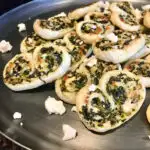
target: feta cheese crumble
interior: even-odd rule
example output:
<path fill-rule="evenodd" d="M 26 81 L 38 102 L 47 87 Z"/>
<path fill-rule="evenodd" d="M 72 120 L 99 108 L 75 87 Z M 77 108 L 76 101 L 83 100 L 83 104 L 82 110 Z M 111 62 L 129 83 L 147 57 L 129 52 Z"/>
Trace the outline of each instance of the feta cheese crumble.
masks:
<path fill-rule="evenodd" d="M 93 24 L 92 29 L 96 29 L 97 27 L 98 26 L 94 25 Z"/>
<path fill-rule="evenodd" d="M 123 105 L 122 108 L 125 113 L 130 113 L 134 107 L 136 105 L 134 105 L 130 103 L 127 103 Z"/>
<path fill-rule="evenodd" d="M 32 38 L 28 38 L 29 45 L 30 44 L 34 43 L 33 42 L 33 39 Z"/>
<path fill-rule="evenodd" d="M 146 5 L 142 6 L 142 9 L 145 10 L 150 9 L 150 5 Z"/>
<path fill-rule="evenodd" d="M 23 126 L 23 124 L 24 123 L 20 122 L 20 126 Z"/>
<path fill-rule="evenodd" d="M 114 42 L 114 43 L 118 41 L 118 37 L 113 33 L 109 33 L 111 34 L 108 34 L 107 33 L 106 38 L 112 42 Z"/>
<path fill-rule="evenodd" d="M 96 63 L 97 65 L 97 60 L 94 55 L 89 61 L 87 64 L 87 66 L 91 67 L 95 65 Z"/>
<path fill-rule="evenodd" d="M 62 12 L 60 14 L 56 15 L 57 17 L 60 16 L 64 17 L 67 16 L 66 13 Z"/>
<path fill-rule="evenodd" d="M 16 112 L 13 114 L 13 118 L 16 119 L 21 119 L 22 118 L 22 114 L 20 112 Z"/>
<path fill-rule="evenodd" d="M 122 70 L 121 65 L 120 64 L 116 64 L 118 69 L 118 70 Z"/>
<path fill-rule="evenodd" d="M 136 38 L 133 34 L 131 37 L 132 40 Z"/>
<path fill-rule="evenodd" d="M 76 106 L 73 106 L 71 110 L 73 112 L 77 112 L 77 110 Z"/>
<path fill-rule="evenodd" d="M 45 108 L 48 112 L 50 114 L 57 114 L 61 115 L 65 113 L 66 112 L 66 108 L 64 106 L 62 101 L 59 101 L 54 98 L 53 98 L 49 96 L 45 101 Z"/>
<path fill-rule="evenodd" d="M 76 129 L 72 128 L 70 125 L 64 124 L 63 123 L 63 127 L 62 125 L 64 135 L 62 139 L 63 140 L 65 141 L 73 139 L 76 137 L 77 133 Z"/>
<path fill-rule="evenodd" d="M 12 45 L 8 42 L 4 40 L 3 39 L 0 43 L 0 51 L 1 53 L 5 53 L 9 51 L 11 51 L 12 47 Z"/>
<path fill-rule="evenodd" d="M 99 3 L 100 8 L 103 8 L 108 9 L 110 5 L 110 3 L 106 1 L 107 2 L 101 1 Z"/>
<path fill-rule="evenodd" d="M 21 32 L 26 30 L 26 25 L 23 23 L 19 23 L 21 24 L 17 24 L 19 25 L 17 26 L 20 33 Z"/>
<path fill-rule="evenodd" d="M 92 84 L 89 86 L 89 91 L 95 91 L 96 89 L 96 85 Z"/>
<path fill-rule="evenodd" d="M 116 45 L 111 47 L 114 49 L 118 49 L 118 46 Z"/>

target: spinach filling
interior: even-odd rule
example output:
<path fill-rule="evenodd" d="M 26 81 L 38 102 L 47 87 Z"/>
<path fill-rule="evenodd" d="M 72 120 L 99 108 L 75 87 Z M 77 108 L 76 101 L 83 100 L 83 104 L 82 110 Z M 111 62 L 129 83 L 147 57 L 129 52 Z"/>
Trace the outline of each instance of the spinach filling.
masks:
<path fill-rule="evenodd" d="M 120 110 L 122 109 L 115 108 L 117 109 L 111 109 L 109 101 L 107 99 L 99 89 L 94 92 L 101 94 L 104 97 L 105 101 L 100 100 L 100 98 L 98 97 L 94 97 L 91 101 L 91 106 L 95 108 L 98 111 L 94 111 L 92 108 L 88 108 L 88 104 L 82 106 L 82 108 L 80 112 L 80 113 L 85 121 L 90 124 L 90 126 L 94 127 L 99 126 L 99 127 L 103 127 L 103 124 L 108 121 L 110 121 L 110 122 L 112 126 L 116 124 L 117 122 L 121 121 L 125 121 L 124 117 L 124 113 Z M 117 116 L 119 115 L 121 119 L 119 119 L 115 116 Z"/>
<path fill-rule="evenodd" d="M 118 48 L 118 43 L 111 43 L 110 41 L 103 39 L 101 40 L 100 41 L 96 43 L 96 47 L 100 49 L 102 51 L 108 51 L 112 49 L 114 47 L 112 46 L 117 46 Z"/>
<path fill-rule="evenodd" d="M 43 39 L 34 33 L 32 33 L 28 35 L 27 36 L 24 42 L 25 42 L 25 45 L 23 46 L 25 46 L 28 53 L 33 53 L 35 48 L 40 45 L 47 42 L 45 39 Z"/>
<path fill-rule="evenodd" d="M 74 24 L 74 21 L 68 19 L 68 18 L 64 16 L 60 16 L 58 17 L 54 17 L 49 20 L 41 20 L 41 24 L 39 25 L 43 28 L 46 28 L 52 30 L 53 31 L 57 31 L 68 28 L 73 28 Z"/>
<path fill-rule="evenodd" d="M 120 105 L 124 104 L 127 98 L 127 96 L 126 91 L 124 86 L 121 85 L 123 84 L 119 85 L 117 84 L 120 83 L 124 83 L 126 85 L 130 82 L 134 81 L 134 83 L 135 81 L 137 85 L 138 82 L 139 81 L 133 78 L 128 77 L 126 74 L 121 73 L 117 76 L 113 76 L 110 78 L 106 87 L 106 89 L 109 95 L 112 95 L 114 99 L 116 104 Z M 134 88 L 133 90 L 135 90 Z"/>
<path fill-rule="evenodd" d="M 84 43 L 84 41 L 80 39 L 80 38 L 76 33 L 72 33 L 70 37 L 69 36 L 69 40 L 73 45 L 85 48 L 89 49 L 91 46 L 92 45 Z"/>
<path fill-rule="evenodd" d="M 75 77 L 75 78 L 70 84 L 70 86 L 74 87 L 74 92 L 78 92 L 81 88 L 85 86 L 88 80 L 86 75 L 79 73 L 75 72 L 71 72 L 64 76 L 63 80 L 62 78 L 61 90 L 64 92 L 70 92 L 65 85 L 65 82 L 69 79 Z"/>
<path fill-rule="evenodd" d="M 110 15 L 109 14 L 105 14 L 102 16 L 98 16 L 94 14 L 95 15 L 90 16 L 90 19 L 98 23 L 105 24 L 110 23 L 110 20 L 109 22 L 110 18 Z"/>
<path fill-rule="evenodd" d="M 33 72 L 31 67 L 29 66 L 31 65 L 30 62 L 21 57 L 19 57 L 12 63 L 10 63 L 10 65 L 6 70 L 6 75 L 4 79 L 4 81 L 8 83 L 13 85 L 20 84 L 23 82 L 31 82 L 32 79 L 37 77 L 38 76 L 34 70 Z"/>
<path fill-rule="evenodd" d="M 121 86 L 117 87 L 119 86 L 108 86 L 107 84 L 107 92 L 111 95 L 112 95 L 115 101 L 115 103 L 120 104 L 120 105 L 124 104 L 124 101 L 125 103 L 127 96 L 126 98 L 126 93 L 124 88 Z"/>
<path fill-rule="evenodd" d="M 146 62 L 142 61 L 140 62 L 135 62 L 137 63 L 133 62 L 128 66 L 128 70 L 133 73 L 137 75 L 140 75 L 144 77 L 150 77 L 150 64 Z"/>
<path fill-rule="evenodd" d="M 58 68 L 62 62 L 62 52 L 58 52 L 51 46 L 46 48 L 44 47 L 42 48 L 39 54 L 38 59 L 39 59 L 39 64 L 37 69 L 38 69 L 42 76 L 43 75 L 47 75 L 52 72 L 53 72 L 58 69 Z M 42 62 L 41 64 L 40 62 L 41 60 Z M 44 68 L 43 66 L 44 63 Z"/>
<path fill-rule="evenodd" d="M 29 35 L 28 35 L 26 39 L 25 38 L 25 43 L 28 47 L 32 47 L 35 48 L 37 46 L 41 45 L 41 44 L 46 42 L 47 41 L 43 39 L 34 33 L 33 33 Z"/>
<path fill-rule="evenodd" d="M 90 33 L 94 34 L 98 34 L 103 32 L 102 28 L 97 26 L 97 24 L 95 23 L 86 22 L 85 24 L 84 22 L 81 28 L 81 29 L 83 33 L 88 33 L 86 34 Z"/>
<path fill-rule="evenodd" d="M 97 60 L 97 64 L 91 67 L 87 66 L 86 65 L 86 69 L 90 72 L 91 81 L 93 84 L 98 85 L 99 84 L 99 80 L 104 73 L 112 70 L 117 70 L 118 69 L 117 65 L 113 64 L 109 62 L 106 62 L 101 60 Z"/>
<path fill-rule="evenodd" d="M 75 32 L 75 34 L 71 34 L 70 38 L 69 36 L 69 40 L 73 45 L 77 45 L 78 46 L 84 44 L 84 40 L 83 42 L 76 34 Z"/>
<path fill-rule="evenodd" d="M 82 89 L 80 88 L 84 87 L 87 82 L 87 77 L 84 75 L 83 75 L 79 77 L 78 76 L 77 80 L 74 81 L 75 87 L 78 89 Z"/>
<path fill-rule="evenodd" d="M 133 25 L 138 25 L 138 22 L 137 22 L 135 17 L 127 14 L 128 15 L 124 15 L 120 14 L 119 16 L 122 22 L 123 22 L 132 26 Z"/>
<path fill-rule="evenodd" d="M 118 3 L 117 6 L 124 11 L 130 14 L 132 14 L 132 9 L 129 2 L 120 2 L 122 3 Z"/>
<path fill-rule="evenodd" d="M 87 56 L 85 55 L 87 54 L 89 49 L 86 49 L 82 47 L 76 47 L 71 51 L 69 53 L 72 57 L 71 56 L 71 61 L 72 65 L 76 64 L 78 62 L 82 59 L 83 55 Z"/>
<path fill-rule="evenodd" d="M 135 32 L 132 32 L 132 34 L 129 32 L 124 32 L 120 30 L 117 30 L 113 32 L 115 33 L 113 34 L 117 35 L 118 39 L 118 41 L 114 43 L 113 43 L 107 39 L 104 38 L 102 39 L 98 42 L 97 42 L 95 46 L 97 47 L 95 48 L 98 48 L 103 51 L 108 51 L 114 49 L 124 50 L 122 49 L 127 45 L 129 45 L 131 41 L 135 39 L 140 37 L 140 34 Z M 134 36 L 134 39 L 131 38 Z"/>
<path fill-rule="evenodd" d="M 66 46 L 66 44 L 62 39 L 58 39 L 54 41 L 54 45 L 55 44 L 58 46 Z"/>
<path fill-rule="evenodd" d="M 150 36 L 148 35 L 146 35 L 145 41 L 146 39 L 146 44 L 145 44 L 149 49 L 150 47 Z"/>

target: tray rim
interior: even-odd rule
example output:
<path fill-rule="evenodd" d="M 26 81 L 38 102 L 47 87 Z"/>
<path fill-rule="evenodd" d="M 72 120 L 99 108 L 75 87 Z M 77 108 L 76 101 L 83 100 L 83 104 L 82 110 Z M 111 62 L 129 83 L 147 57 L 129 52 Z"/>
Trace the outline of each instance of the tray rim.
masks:
<path fill-rule="evenodd" d="M 56 4 L 56 3 L 62 1 L 60 0 L 33 0 L 24 4 L 19 5 L 21 6 L 17 6 L 17 7 L 12 9 L 7 12 L 3 13 L 5 14 L 0 15 L 0 22 L 2 22 L 3 23 L 5 18 L 8 17 L 9 17 L 14 13 L 16 13 L 22 9 L 26 9 L 26 8 L 31 6 L 35 4 L 41 3 L 43 3 L 41 4 L 46 3 L 51 1 L 51 5 Z M 0 135 L 1 135 L 12 142 L 18 146 L 27 150 L 32 150 L 31 148 L 23 144 L 22 144 L 16 140 L 10 137 L 4 133 L 0 130 Z M 135 3 L 139 3 L 141 4 L 146 3 L 150 0 L 91 0 L 91 1 L 92 3 L 96 1 L 107 1 L 111 2 L 118 1 L 116 2 L 121 1 L 129 1 Z M 74 0 L 61 0 L 63 1 L 67 1 L 69 2 Z M 86 1 L 89 2 L 90 0 Z M 85 1 L 81 2 L 83 1 L 80 2 L 82 3 Z M 6 22 L 7 24 L 7 21 Z"/>

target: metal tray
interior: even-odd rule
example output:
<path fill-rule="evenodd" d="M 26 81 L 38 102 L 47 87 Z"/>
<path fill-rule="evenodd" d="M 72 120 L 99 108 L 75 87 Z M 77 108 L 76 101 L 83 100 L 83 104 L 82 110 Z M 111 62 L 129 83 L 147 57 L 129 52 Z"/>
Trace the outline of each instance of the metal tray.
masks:
<path fill-rule="evenodd" d="M 103 134 L 97 134 L 87 130 L 84 126 L 80 121 L 76 113 L 71 112 L 71 105 L 65 104 L 67 108 L 67 113 L 62 116 L 53 115 L 49 116 L 44 107 L 44 101 L 49 95 L 57 97 L 54 91 L 54 84 L 49 84 L 33 90 L 22 92 L 13 92 L 6 87 L 3 83 L 2 78 L 2 73 L 4 66 L 15 54 L 19 53 L 19 49 L 20 43 L 24 36 L 26 36 L 26 32 L 24 33 L 19 33 L 17 27 L 17 23 L 24 22 L 27 26 L 27 32 L 32 32 L 32 25 L 35 18 L 46 18 L 54 15 L 63 11 L 67 12 L 74 9 L 85 5 L 95 1 L 89 0 L 37 0 L 26 4 L 19 7 L 7 13 L 0 17 L 0 41 L 3 39 L 10 41 L 13 46 L 12 52 L 5 54 L 0 54 L 0 130 L 2 134 L 14 142 L 25 148 L 30 149 L 43 150 L 47 149 L 52 150 L 79 150 L 108 150 L 150 150 L 150 141 L 147 136 L 150 135 L 150 126 L 146 119 L 145 113 L 150 97 L 150 90 L 147 90 L 147 96 L 144 104 L 141 109 L 139 113 L 129 121 L 123 125 L 119 128 L 110 132 Z M 69 124 L 78 130 L 78 135 L 76 139 L 66 142 L 62 141 L 62 124 L 64 123 Z M 17 111 L 21 112 L 23 116 L 21 120 L 13 120 L 13 113 Z M 132 1 L 137 8 L 144 4 L 147 4 L 149 0 L 145 1 L 139 0 Z M 20 121 L 23 122 L 23 126 L 20 126 Z"/>

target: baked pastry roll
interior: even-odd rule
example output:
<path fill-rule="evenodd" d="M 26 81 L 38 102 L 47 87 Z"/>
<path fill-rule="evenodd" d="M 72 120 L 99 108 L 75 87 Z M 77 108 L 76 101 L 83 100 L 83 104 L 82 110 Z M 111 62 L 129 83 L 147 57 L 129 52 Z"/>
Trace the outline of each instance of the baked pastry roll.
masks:
<path fill-rule="evenodd" d="M 21 53 L 23 54 L 18 54 L 11 59 L 6 65 L 3 72 L 3 80 L 6 86 L 12 90 L 15 91 L 20 91 L 32 89 L 36 88 L 44 84 L 44 82 L 40 80 L 37 70 L 36 71 L 34 63 L 32 59 L 32 55 L 28 53 Z"/>
<path fill-rule="evenodd" d="M 144 35 L 145 39 L 145 46 L 134 55 L 129 59 L 138 59 L 144 57 L 150 53 L 150 35 Z"/>
<path fill-rule="evenodd" d="M 80 8 L 76 9 L 68 14 L 68 17 L 71 19 L 77 20 L 84 17 L 87 13 L 92 12 L 98 11 L 103 12 L 107 11 L 105 12 L 107 12 L 109 7 L 109 3 L 108 2 L 104 2 L 100 1 L 95 3 L 94 3 L 90 5 Z"/>
<path fill-rule="evenodd" d="M 72 31 L 68 33 L 64 36 L 64 42 L 66 43 L 66 47 L 71 51 L 72 50 L 76 47 L 81 47 L 82 49 L 86 48 L 84 49 L 90 49 L 92 45 L 90 44 L 85 43 L 82 39 L 81 41 L 81 39 L 77 34 L 75 31 Z"/>
<path fill-rule="evenodd" d="M 143 35 L 136 32 L 130 32 L 119 30 L 115 30 L 115 31 L 105 38 L 104 38 L 97 42 L 93 45 L 93 51 L 96 56 L 97 57 L 102 60 L 107 61 L 105 62 L 121 63 L 127 60 L 134 55 L 141 49 L 144 47 L 145 43 L 145 39 Z M 115 39 L 117 40 L 114 40 Z"/>
<path fill-rule="evenodd" d="M 106 62 L 97 58 L 94 56 L 93 56 L 89 58 L 84 62 L 84 66 L 88 71 L 89 76 L 90 74 L 90 83 L 93 84 L 98 85 L 99 83 L 99 81 L 103 74 L 104 74 L 109 71 L 116 70 L 121 70 L 121 65 L 119 64 L 114 64 L 110 62 Z"/>
<path fill-rule="evenodd" d="M 150 87 L 150 60 L 136 59 L 134 60 L 132 60 L 126 63 L 124 67 L 124 70 L 127 70 L 133 73 L 138 76 L 139 76 L 139 77 L 143 83 L 145 87 Z"/>
<path fill-rule="evenodd" d="M 56 80 L 55 85 L 55 89 L 57 96 L 67 103 L 71 104 L 75 104 L 76 95 L 81 88 L 88 84 L 89 80 L 88 71 L 84 68 L 82 64 L 76 69 L 77 70 L 71 71 L 66 74 L 61 78 Z"/>
<path fill-rule="evenodd" d="M 41 80 L 45 82 L 45 83 L 49 83 L 61 77 L 69 70 L 71 62 L 71 57 L 68 53 L 63 47 L 59 47 L 55 45 L 50 43 L 46 43 L 46 44 L 40 46 L 36 48 L 33 54 L 33 59 L 35 62 L 35 66 L 38 71 L 40 75 Z"/>
<path fill-rule="evenodd" d="M 91 48 L 87 49 L 82 48 L 78 47 L 76 47 L 71 51 L 69 53 L 71 56 L 71 66 L 70 70 L 75 70 L 84 60 L 85 59 L 92 53 L 92 49 Z"/>
<path fill-rule="evenodd" d="M 56 39 L 58 40 L 54 40 L 53 43 L 55 45 L 59 47 L 63 47 L 66 48 L 66 42 L 62 39 Z"/>
<path fill-rule="evenodd" d="M 31 35 L 27 35 L 27 37 L 25 37 L 22 41 L 20 45 L 20 51 L 23 52 L 28 52 L 31 53 L 29 52 L 33 53 L 34 49 L 38 46 L 47 42 L 47 41 L 43 39 L 36 34 L 34 33 L 29 34 Z"/>
<path fill-rule="evenodd" d="M 114 26 L 111 22 L 110 20 L 111 14 L 111 12 L 104 13 L 100 12 L 89 12 L 84 18 L 84 20 L 90 20 L 94 21 L 103 25 L 105 32 L 105 33 L 109 33 L 114 31 Z"/>
<path fill-rule="evenodd" d="M 112 11 L 111 15 L 111 19 L 110 19 L 114 25 L 115 25 L 121 29 L 125 30 L 126 31 L 138 31 L 140 29 L 139 18 L 138 19 L 139 15 L 138 13 L 137 15 L 137 12 L 133 7 L 131 3 L 127 2 L 120 2 L 116 3 L 112 3 L 110 6 L 110 10 Z"/>
<path fill-rule="evenodd" d="M 35 33 L 44 39 L 48 40 L 52 40 L 60 38 L 62 38 L 64 35 L 72 30 L 73 30 L 74 26 L 74 21 L 70 20 L 66 15 L 67 14 L 62 13 L 58 15 L 57 15 L 46 20 L 42 20 L 38 19 L 34 22 L 33 26 Z"/>
<path fill-rule="evenodd" d="M 145 88 L 138 77 L 135 75 L 129 72 L 125 71 L 121 71 L 115 70 L 116 71 L 111 71 L 104 74 L 100 80 L 100 84 L 97 86 L 89 85 L 85 87 L 80 90 L 76 97 L 76 106 L 78 114 L 81 120 L 88 129 L 97 132 L 105 132 L 116 128 L 120 126 L 126 122 L 134 116 L 140 109 L 145 99 Z"/>
<path fill-rule="evenodd" d="M 106 34 L 105 33 L 105 30 L 102 24 L 100 24 L 96 22 L 89 20 L 85 20 L 87 21 L 82 21 L 78 23 L 77 22 L 76 28 L 76 32 L 81 39 L 86 43 L 91 44 L 94 42 L 99 41 L 97 40 L 101 39 L 102 35 Z"/>

